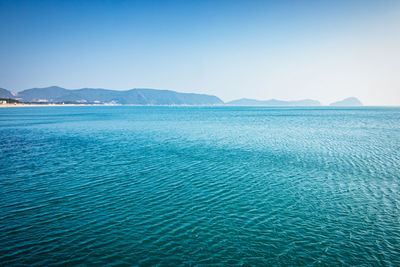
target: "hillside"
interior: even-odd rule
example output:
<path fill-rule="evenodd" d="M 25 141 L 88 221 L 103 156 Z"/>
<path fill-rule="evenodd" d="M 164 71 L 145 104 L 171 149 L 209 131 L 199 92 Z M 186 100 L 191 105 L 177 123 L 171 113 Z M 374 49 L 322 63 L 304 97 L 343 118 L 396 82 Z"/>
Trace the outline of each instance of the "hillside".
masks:
<path fill-rule="evenodd" d="M 86 88 L 74 90 L 67 89 L 55 86 L 44 88 L 34 88 L 25 90 L 18 93 L 18 97 L 27 102 L 58 102 L 91 103 L 107 103 L 126 104 L 149 105 L 214 105 L 223 104 L 223 101 L 217 97 L 212 95 L 188 93 L 181 93 L 169 90 L 145 89 L 134 89 L 123 91 L 103 89 Z"/>
<path fill-rule="evenodd" d="M 331 103 L 330 106 L 361 106 L 363 105 L 361 101 L 355 97 L 348 97 L 350 98 L 343 99 L 343 100 Z"/>

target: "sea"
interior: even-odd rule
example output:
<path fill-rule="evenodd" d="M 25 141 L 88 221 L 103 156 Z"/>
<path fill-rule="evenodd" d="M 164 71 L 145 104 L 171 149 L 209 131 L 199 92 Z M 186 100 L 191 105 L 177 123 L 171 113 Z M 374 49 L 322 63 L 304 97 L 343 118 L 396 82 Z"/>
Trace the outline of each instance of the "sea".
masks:
<path fill-rule="evenodd" d="M 347 266 L 400 266 L 400 107 L 357 107 L 351 108 L 315 107 L 204 107 L 174 106 L 87 106 L 0 108 L 0 266 L 104 265 L 109 266 Z"/>

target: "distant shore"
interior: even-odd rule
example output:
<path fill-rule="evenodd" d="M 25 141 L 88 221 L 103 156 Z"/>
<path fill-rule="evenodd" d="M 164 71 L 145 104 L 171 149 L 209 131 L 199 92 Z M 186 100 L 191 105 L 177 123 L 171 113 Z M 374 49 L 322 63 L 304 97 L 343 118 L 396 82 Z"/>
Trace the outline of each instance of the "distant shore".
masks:
<path fill-rule="evenodd" d="M 133 104 L 50 104 L 52 103 L 46 104 L 41 104 L 31 103 L 33 104 L 27 103 L 12 103 L 10 104 L 0 104 L 0 108 L 3 107 L 3 108 L 18 107 L 56 107 L 77 106 L 160 106 L 169 107 L 174 106 L 178 107 L 197 106 L 202 106 L 206 107 L 211 106 L 226 106 L 224 105 L 153 105 Z"/>
<path fill-rule="evenodd" d="M 32 107 L 61 107 L 94 106 L 145 106 L 168 107 L 255 107 L 278 108 L 334 108 L 348 108 L 371 107 L 400 107 L 400 106 L 329 106 L 327 105 L 315 106 L 265 106 L 261 105 L 257 106 L 250 106 L 242 105 L 244 106 L 228 105 L 150 105 L 128 104 L 71 104 L 54 104 L 50 103 L 46 104 L 28 103 L 11 103 L 9 104 L 0 104 L 0 108 L 9 108 Z"/>
<path fill-rule="evenodd" d="M 9 104 L 0 104 L 0 108 L 19 107 L 54 107 L 73 106 L 121 106 L 118 104 L 38 104 L 20 103 L 13 103 Z"/>

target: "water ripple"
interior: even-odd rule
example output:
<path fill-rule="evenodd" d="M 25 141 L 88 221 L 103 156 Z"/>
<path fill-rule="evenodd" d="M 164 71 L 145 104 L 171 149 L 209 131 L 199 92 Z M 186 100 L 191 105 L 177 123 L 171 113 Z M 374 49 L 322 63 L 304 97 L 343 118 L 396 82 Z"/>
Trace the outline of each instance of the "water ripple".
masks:
<path fill-rule="evenodd" d="M 400 108 L 328 109 L 270 108 L 118 107 L 70 107 L 55 109 L 1 109 L 0 120 L 0 165 L 2 172 L 0 180 L 0 265 L 220 265 L 400 265 Z"/>

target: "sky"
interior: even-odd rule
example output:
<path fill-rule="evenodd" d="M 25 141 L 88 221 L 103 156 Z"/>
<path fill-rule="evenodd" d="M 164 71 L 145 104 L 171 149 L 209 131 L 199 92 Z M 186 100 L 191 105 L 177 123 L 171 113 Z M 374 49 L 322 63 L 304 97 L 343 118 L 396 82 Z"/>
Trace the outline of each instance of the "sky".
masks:
<path fill-rule="evenodd" d="M 123 90 L 138 88 L 172 89 L 177 91 L 213 94 L 226 101 L 242 98 L 295 100 L 309 98 L 318 100 L 325 104 L 352 96 L 358 97 L 365 105 L 400 105 L 400 1 L 339 0 L 315 1 L 300 0 L 264 1 L 247 0 L 157 1 L 89 1 L 82 0 L 56 1 L 37 1 L 0 0 L 0 87 L 16 92 L 29 88 L 55 85 L 71 89 L 90 87 Z"/>

